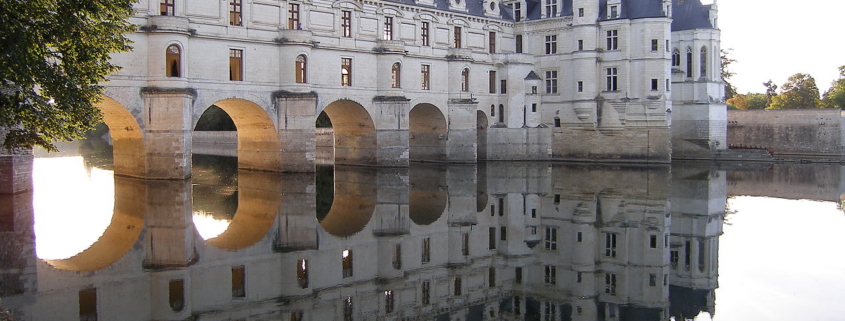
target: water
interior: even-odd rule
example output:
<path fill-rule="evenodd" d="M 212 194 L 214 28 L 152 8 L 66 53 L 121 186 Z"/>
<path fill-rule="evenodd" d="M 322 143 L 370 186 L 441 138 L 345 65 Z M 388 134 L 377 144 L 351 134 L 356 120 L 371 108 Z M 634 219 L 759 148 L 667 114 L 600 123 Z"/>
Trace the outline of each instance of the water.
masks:
<path fill-rule="evenodd" d="M 316 174 L 284 174 L 238 171 L 234 158 L 195 155 L 192 181 L 145 181 L 112 176 L 107 154 L 83 150 L 70 156 L 35 158 L 33 192 L 4 197 L 0 213 L 0 299 L 21 320 L 304 320 L 829 320 L 842 320 L 845 265 L 842 250 L 845 220 L 839 201 L 843 192 L 842 165 L 677 164 L 651 167 L 511 162 L 455 166 L 413 164 L 409 169 L 320 166 Z"/>

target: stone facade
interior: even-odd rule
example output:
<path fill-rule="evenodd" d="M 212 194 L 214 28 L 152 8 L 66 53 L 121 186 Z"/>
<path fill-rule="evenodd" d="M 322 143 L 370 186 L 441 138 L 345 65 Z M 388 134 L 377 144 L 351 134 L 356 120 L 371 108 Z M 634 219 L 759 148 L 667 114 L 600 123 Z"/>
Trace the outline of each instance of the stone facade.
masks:
<path fill-rule="evenodd" d="M 751 110 L 747 111 L 737 110 L 728 112 L 728 142 L 731 148 L 768 149 L 777 157 L 792 157 L 840 162 L 845 160 L 845 120 L 840 109 L 803 109 L 799 110 Z"/>
<path fill-rule="evenodd" d="M 113 61 L 124 68 L 109 79 L 103 111 L 116 116 L 107 120 L 113 131 L 126 129 L 126 141 L 143 137 L 143 154 L 116 160 L 118 167 L 136 167 L 139 158 L 146 163 L 141 170 L 125 171 L 126 175 L 156 178 L 182 178 L 190 175 L 191 130 L 205 110 L 214 104 L 228 113 L 239 129 L 239 161 L 242 168 L 277 171 L 313 171 L 315 160 L 315 118 L 324 111 L 334 123 L 334 159 L 340 164 L 407 166 L 409 161 L 475 162 L 479 159 L 516 160 L 577 159 L 615 159 L 668 162 L 675 151 L 692 150 L 679 142 L 694 142 L 698 151 L 724 147 L 724 138 L 718 56 L 719 31 L 715 27 L 716 5 L 704 6 L 697 0 L 675 5 L 670 0 L 553 0 L 539 4 L 522 0 L 490 1 L 277 1 L 240 0 L 224 1 L 186 0 L 164 1 L 147 0 L 136 2 L 133 21 L 140 30 L 128 36 L 135 43 L 133 52 L 115 55 Z M 692 62 L 688 65 L 706 72 L 694 80 L 676 76 L 684 67 L 673 67 L 673 48 L 689 46 L 707 48 L 706 68 Z M 711 24 L 677 23 L 707 14 Z M 673 111 L 682 129 L 671 128 Z M 682 9 L 673 17 L 673 5 Z M 116 106 L 124 112 L 110 112 Z"/>

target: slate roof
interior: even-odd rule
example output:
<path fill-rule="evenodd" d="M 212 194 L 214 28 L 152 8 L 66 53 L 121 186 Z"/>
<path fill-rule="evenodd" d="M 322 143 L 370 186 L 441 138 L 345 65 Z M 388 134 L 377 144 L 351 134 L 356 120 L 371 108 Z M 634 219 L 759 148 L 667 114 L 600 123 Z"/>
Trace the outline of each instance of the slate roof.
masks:
<path fill-rule="evenodd" d="M 663 9 L 663 0 L 622 0 L 618 19 L 639 19 L 646 18 L 665 17 L 666 15 Z M 601 21 L 614 20 L 612 19 L 607 19 L 607 0 L 600 0 L 599 11 L 599 20 Z"/>
<path fill-rule="evenodd" d="M 673 1 L 673 20 L 671 28 L 672 31 L 676 31 L 698 29 L 714 29 L 714 27 L 711 23 L 709 17 L 709 11 L 712 5 L 703 5 L 700 0 L 686 0 L 681 3 L 677 3 L 677 1 Z"/>

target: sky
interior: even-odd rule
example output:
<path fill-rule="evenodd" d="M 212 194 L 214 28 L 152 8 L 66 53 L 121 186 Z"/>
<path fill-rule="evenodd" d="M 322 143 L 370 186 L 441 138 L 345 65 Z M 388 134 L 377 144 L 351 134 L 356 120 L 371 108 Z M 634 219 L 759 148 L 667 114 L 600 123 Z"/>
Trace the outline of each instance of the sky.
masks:
<path fill-rule="evenodd" d="M 770 79 L 780 86 L 793 74 L 804 73 L 814 77 L 822 95 L 829 87 L 832 81 L 838 78 L 838 67 L 845 64 L 845 1 L 839 0 L 722 0 L 718 2 L 719 15 L 718 26 L 721 31 L 721 45 L 723 49 L 733 49 L 730 57 L 737 60 L 730 68 L 736 74 L 730 81 L 740 93 L 753 92 L 766 92 L 762 83 Z M 702 0 L 703 3 L 713 3 L 714 0 Z"/>

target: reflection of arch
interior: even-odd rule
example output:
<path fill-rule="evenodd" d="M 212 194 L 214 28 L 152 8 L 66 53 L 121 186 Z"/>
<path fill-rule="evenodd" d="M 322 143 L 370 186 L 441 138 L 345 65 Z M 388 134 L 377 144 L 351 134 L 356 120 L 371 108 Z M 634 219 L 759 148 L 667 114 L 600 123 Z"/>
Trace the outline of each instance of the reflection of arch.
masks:
<path fill-rule="evenodd" d="M 330 118 L 334 134 L 334 150 L 335 164 L 346 164 L 375 165 L 377 162 L 377 142 L 374 122 L 365 108 L 356 102 L 349 100 L 338 100 L 326 106 L 323 111 Z"/>
<path fill-rule="evenodd" d="M 108 127 L 113 143 L 114 167 L 115 175 L 120 176 L 146 177 L 145 149 L 142 132 L 136 120 L 133 116 L 123 105 L 111 98 L 103 96 L 101 101 L 96 104 L 103 114 L 103 121 Z"/>
<path fill-rule="evenodd" d="M 264 238 L 272 226 L 280 205 L 281 196 L 281 177 L 277 174 L 245 170 L 238 170 L 238 209 L 227 229 L 217 237 L 206 240 L 209 245 L 219 248 L 228 249 L 240 249 L 254 244 Z"/>
<path fill-rule="evenodd" d="M 477 110 L 477 125 L 476 129 L 477 137 L 477 160 L 487 159 L 487 128 L 489 127 L 488 118 L 483 111 Z M 491 106 L 491 109 L 494 109 L 494 106 Z"/>
<path fill-rule="evenodd" d="M 487 167 L 485 162 L 479 162 L 476 169 L 477 181 L 476 191 L 477 211 L 479 213 L 485 211 L 488 203 L 489 193 L 488 195 L 487 176 Z"/>
<path fill-rule="evenodd" d="M 446 207 L 447 199 L 446 167 L 441 166 L 421 165 L 416 165 L 409 168 L 409 215 L 412 221 L 418 225 L 430 225 L 439 219 L 442 215 Z"/>
<path fill-rule="evenodd" d="M 446 145 L 447 123 L 445 117 L 438 107 L 430 104 L 424 103 L 415 106 L 410 110 L 409 117 L 409 157 L 411 161 L 422 161 L 429 160 L 446 161 Z"/>
<path fill-rule="evenodd" d="M 212 104 L 221 108 L 231 117 L 237 128 L 238 146 L 238 168 L 271 171 L 281 171 L 281 146 L 275 126 L 270 116 L 258 105 L 250 101 L 239 99 L 225 99 Z"/>
<path fill-rule="evenodd" d="M 337 237 L 348 237 L 362 231 L 372 216 L 375 209 L 377 189 L 376 169 L 370 168 L 351 168 L 335 167 L 334 180 L 334 197 L 330 211 L 319 222 L 322 228 L 328 233 Z"/>
<path fill-rule="evenodd" d="M 144 226 L 144 216 L 146 209 L 146 185 L 144 181 L 130 178 L 115 176 L 114 193 L 114 211 L 111 222 L 99 239 L 87 249 L 69 258 L 60 260 L 47 260 L 46 262 L 57 269 L 75 271 L 92 271 L 104 268 L 117 261 L 130 251 L 137 241 Z"/>

